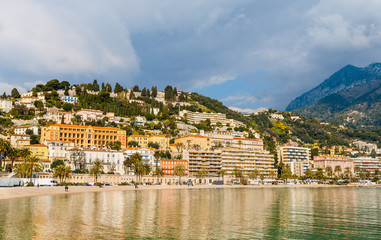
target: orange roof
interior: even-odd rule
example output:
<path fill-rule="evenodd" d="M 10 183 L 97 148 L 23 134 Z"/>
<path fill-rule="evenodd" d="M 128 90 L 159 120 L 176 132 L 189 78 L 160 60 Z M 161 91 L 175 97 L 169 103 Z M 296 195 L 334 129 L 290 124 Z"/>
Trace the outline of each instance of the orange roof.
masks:
<path fill-rule="evenodd" d="M 166 137 L 166 136 L 162 134 L 160 135 L 152 135 L 148 137 Z"/>
<path fill-rule="evenodd" d="M 65 127 L 78 128 L 91 128 L 95 129 L 112 130 L 125 131 L 125 130 L 117 128 L 107 127 L 90 126 L 78 125 L 62 124 L 53 124 L 49 126 Z"/>
<path fill-rule="evenodd" d="M 144 135 L 134 134 L 132 135 L 127 136 L 130 137 L 143 137 L 147 138 L 148 137 Z"/>
<path fill-rule="evenodd" d="M 199 138 L 209 138 L 204 136 L 198 135 L 187 135 L 179 137 L 180 138 L 192 137 Z"/>
<path fill-rule="evenodd" d="M 30 135 L 22 134 L 14 134 L 10 136 L 26 136 L 30 137 Z"/>
<path fill-rule="evenodd" d="M 33 144 L 26 146 L 27 147 L 49 147 L 47 145 L 39 144 Z"/>
<path fill-rule="evenodd" d="M 256 139 L 242 138 L 232 138 L 236 140 L 241 140 L 254 141 L 260 141 L 260 139 Z"/>
<path fill-rule="evenodd" d="M 132 147 L 125 149 L 128 150 L 137 150 L 146 149 L 156 151 L 157 149 L 145 147 Z"/>

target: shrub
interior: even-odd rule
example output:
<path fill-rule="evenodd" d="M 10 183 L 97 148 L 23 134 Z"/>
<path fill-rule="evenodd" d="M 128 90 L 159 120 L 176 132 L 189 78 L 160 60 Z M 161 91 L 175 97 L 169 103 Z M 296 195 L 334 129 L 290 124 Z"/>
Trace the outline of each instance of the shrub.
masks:
<path fill-rule="evenodd" d="M 33 187 L 34 185 L 34 183 L 32 182 L 28 182 L 26 186 L 29 187 Z"/>

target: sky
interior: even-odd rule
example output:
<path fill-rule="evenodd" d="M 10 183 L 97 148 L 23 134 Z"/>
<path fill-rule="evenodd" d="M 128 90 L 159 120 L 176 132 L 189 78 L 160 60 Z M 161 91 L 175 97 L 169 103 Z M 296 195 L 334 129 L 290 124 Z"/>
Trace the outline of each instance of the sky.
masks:
<path fill-rule="evenodd" d="M 363 67 L 374 62 L 381 62 L 381 1 L 338 0 L 334 1 L 282 0 L 259 1 L 251 0 L 210 0 L 206 1 L 158 0 L 123 1 L 107 0 L 23 1 L 1 1 L 0 16 L 0 91 L 10 92 L 14 86 L 23 93 L 39 83 L 44 83 L 51 79 L 65 80 L 73 84 L 91 82 L 96 79 L 100 82 L 119 83 L 128 89 L 135 85 L 142 87 L 158 86 L 159 90 L 171 85 L 185 91 L 194 91 L 219 100 L 234 110 L 249 112 L 262 107 L 283 110 L 291 100 L 314 87 L 347 64 Z"/>

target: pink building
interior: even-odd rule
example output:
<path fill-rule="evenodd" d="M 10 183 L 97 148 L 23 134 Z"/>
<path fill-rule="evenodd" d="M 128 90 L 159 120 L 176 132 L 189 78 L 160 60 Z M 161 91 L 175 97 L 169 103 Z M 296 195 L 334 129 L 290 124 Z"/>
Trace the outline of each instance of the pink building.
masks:
<path fill-rule="evenodd" d="M 314 167 L 315 169 L 319 168 L 324 169 L 328 166 L 332 166 L 331 167 L 334 172 L 336 166 L 340 166 L 343 174 L 348 167 L 353 174 L 354 172 L 354 165 L 353 160 L 348 157 L 340 155 L 321 155 L 319 156 L 315 156 L 314 159 Z"/>

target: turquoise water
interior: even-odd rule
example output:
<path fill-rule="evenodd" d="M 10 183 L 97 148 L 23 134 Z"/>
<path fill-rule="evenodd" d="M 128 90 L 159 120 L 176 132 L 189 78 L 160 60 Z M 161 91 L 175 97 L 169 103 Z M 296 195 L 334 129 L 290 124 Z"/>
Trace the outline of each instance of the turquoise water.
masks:
<path fill-rule="evenodd" d="M 0 239 L 135 239 L 139 238 L 164 239 L 327 239 L 381 239 L 381 188 L 349 188 L 272 188 L 161 190 L 126 191 L 114 192 L 85 193 L 4 200 L 0 200 Z"/>

